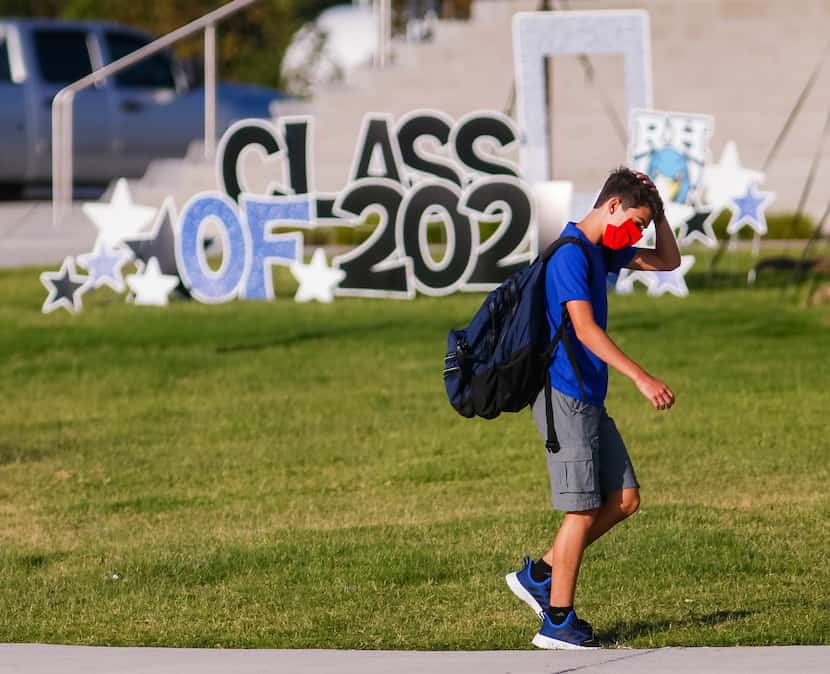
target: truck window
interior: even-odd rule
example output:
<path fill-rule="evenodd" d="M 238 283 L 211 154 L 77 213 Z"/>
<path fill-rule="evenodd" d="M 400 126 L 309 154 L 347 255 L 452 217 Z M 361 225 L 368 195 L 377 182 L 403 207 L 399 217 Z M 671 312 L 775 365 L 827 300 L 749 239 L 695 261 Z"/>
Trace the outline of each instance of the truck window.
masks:
<path fill-rule="evenodd" d="M 35 30 L 33 34 L 37 59 L 42 77 L 45 81 L 50 83 L 69 84 L 91 73 L 92 67 L 87 42 L 87 37 L 85 32 L 74 30 Z"/>
<path fill-rule="evenodd" d="M 175 82 L 169 57 L 163 53 L 157 53 L 116 74 L 115 78 L 118 85 L 124 87 L 166 88 L 171 89 L 175 88 Z M 112 62 L 146 45 L 148 41 L 138 36 L 123 33 L 107 32 L 105 38 L 107 49 Z"/>
<path fill-rule="evenodd" d="M 8 83 L 12 82 L 12 76 L 8 51 L 8 47 L 6 39 L 4 35 L 0 34 L 0 83 Z"/>

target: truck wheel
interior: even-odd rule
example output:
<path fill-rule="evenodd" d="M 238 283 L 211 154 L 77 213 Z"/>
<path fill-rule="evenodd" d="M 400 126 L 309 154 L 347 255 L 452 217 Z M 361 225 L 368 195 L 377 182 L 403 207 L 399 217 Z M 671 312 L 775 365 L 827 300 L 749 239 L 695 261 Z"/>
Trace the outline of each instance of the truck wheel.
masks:
<path fill-rule="evenodd" d="M 13 201 L 22 199 L 23 191 L 23 185 L 20 183 L 12 183 L 0 182 L 0 201 Z"/>

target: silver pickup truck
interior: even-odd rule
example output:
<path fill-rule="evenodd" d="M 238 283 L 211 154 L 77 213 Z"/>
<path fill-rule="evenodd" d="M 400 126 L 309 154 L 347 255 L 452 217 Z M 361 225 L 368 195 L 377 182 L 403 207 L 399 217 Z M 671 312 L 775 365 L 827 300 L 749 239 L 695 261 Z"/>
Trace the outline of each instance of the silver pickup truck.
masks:
<path fill-rule="evenodd" d="M 0 196 L 15 198 L 25 186 L 49 186 L 51 179 L 51 106 L 54 95 L 66 85 L 152 41 L 151 36 L 113 23 L 0 18 Z M 190 142 L 204 135 L 203 88 L 189 86 L 182 64 L 170 53 L 161 52 L 76 95 L 74 105 L 74 155 L 76 184 L 104 185 L 117 176 L 141 176 L 152 158 L 183 156 Z M 285 97 L 281 92 L 254 86 L 220 83 L 217 87 L 217 131 L 220 135 L 234 120 L 251 117 L 271 118 L 273 102 Z"/>

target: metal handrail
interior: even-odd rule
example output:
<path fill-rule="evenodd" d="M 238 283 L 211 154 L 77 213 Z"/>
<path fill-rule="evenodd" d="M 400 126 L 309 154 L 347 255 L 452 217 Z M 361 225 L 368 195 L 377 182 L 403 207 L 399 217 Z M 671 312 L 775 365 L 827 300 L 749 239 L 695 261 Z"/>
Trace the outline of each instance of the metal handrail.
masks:
<path fill-rule="evenodd" d="M 391 39 L 391 0 L 375 0 L 373 1 L 378 39 L 377 44 L 377 49 L 375 57 L 375 65 L 379 68 L 384 68 L 388 65 Z"/>
<path fill-rule="evenodd" d="M 205 33 L 205 138 L 204 147 L 206 156 L 211 157 L 215 151 L 216 139 L 216 35 L 215 24 L 252 4 L 255 0 L 234 0 L 219 8 L 152 42 L 70 84 L 59 91 L 53 99 L 52 108 L 52 207 L 53 225 L 57 225 L 62 218 L 71 208 L 73 177 L 73 111 L 72 106 L 75 94 L 136 63 L 203 29 Z"/>

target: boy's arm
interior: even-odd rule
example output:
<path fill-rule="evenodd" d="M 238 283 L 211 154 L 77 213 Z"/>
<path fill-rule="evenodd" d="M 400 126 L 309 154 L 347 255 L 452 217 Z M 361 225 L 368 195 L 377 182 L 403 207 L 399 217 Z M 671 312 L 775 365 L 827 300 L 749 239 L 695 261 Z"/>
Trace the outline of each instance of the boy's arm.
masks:
<path fill-rule="evenodd" d="M 651 376 L 617 347 L 607 334 L 595 321 L 591 304 L 583 300 L 572 300 L 565 303 L 578 339 L 598 357 L 634 381 L 639 390 L 659 411 L 672 407 L 675 401 L 674 394 L 666 384 Z"/>
<path fill-rule="evenodd" d="M 647 174 L 635 172 L 640 181 L 653 193 L 659 206 L 658 212 L 652 214 L 655 224 L 655 230 L 656 240 L 654 249 L 638 249 L 632 261 L 626 266 L 631 269 L 650 271 L 671 271 L 679 267 L 681 262 L 680 252 L 673 232 L 665 216 L 662 200 L 659 196 L 657 188 Z"/>
<path fill-rule="evenodd" d="M 630 269 L 650 271 L 671 271 L 679 267 L 681 260 L 679 249 L 673 232 L 665 216 L 661 215 L 655 222 L 656 236 L 655 249 L 637 248 L 635 256 L 627 266 Z"/>

